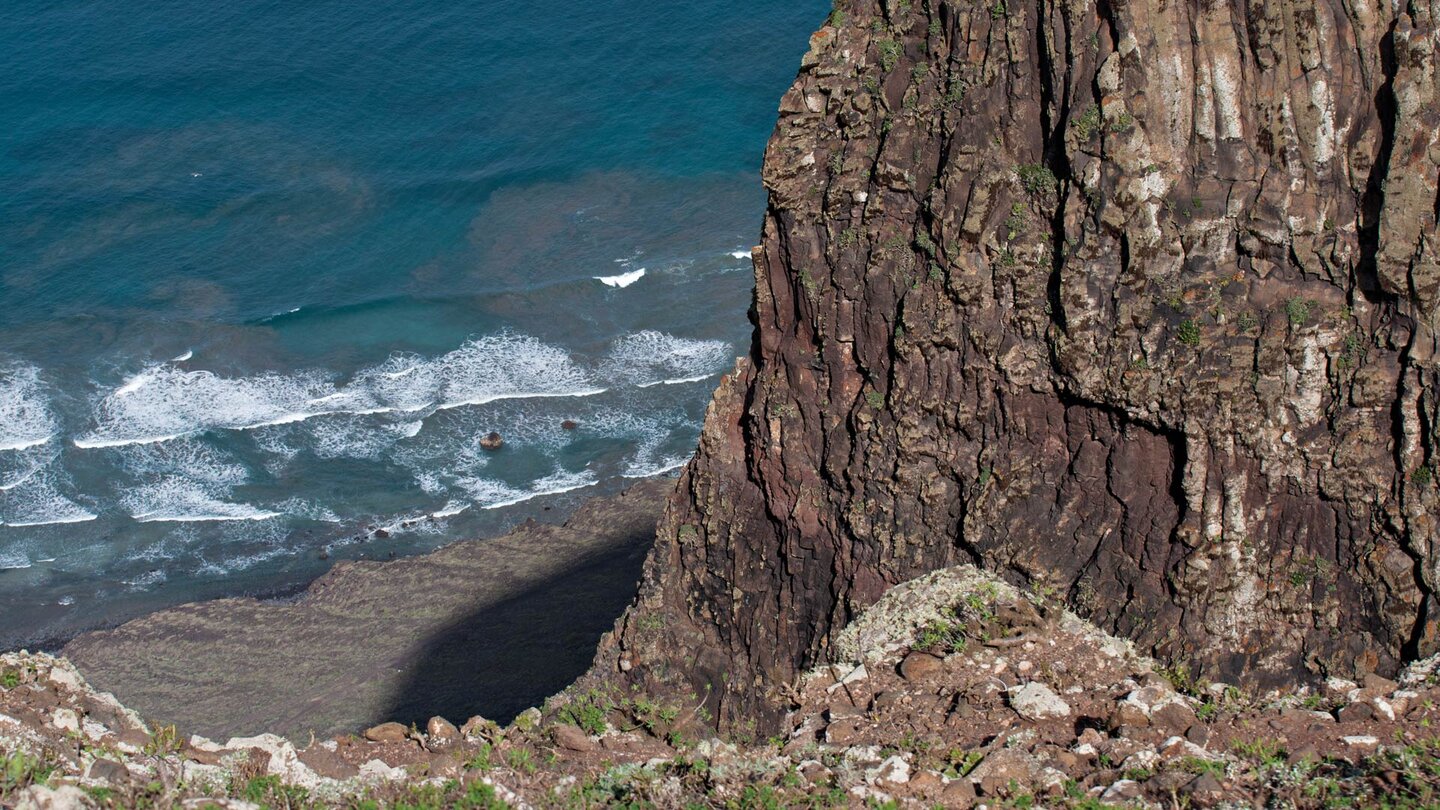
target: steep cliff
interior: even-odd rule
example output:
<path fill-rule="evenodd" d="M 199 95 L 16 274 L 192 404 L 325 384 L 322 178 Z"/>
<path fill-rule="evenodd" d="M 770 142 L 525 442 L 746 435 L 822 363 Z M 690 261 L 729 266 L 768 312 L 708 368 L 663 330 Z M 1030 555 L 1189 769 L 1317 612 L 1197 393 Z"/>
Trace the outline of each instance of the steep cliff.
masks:
<path fill-rule="evenodd" d="M 763 176 L 771 197 L 755 259 L 754 346 L 713 397 L 699 449 L 664 517 L 641 595 L 598 664 L 648 687 L 704 690 L 722 722 L 768 721 L 797 670 L 828 655 L 833 633 L 892 584 L 943 566 L 970 561 L 1023 586 L 1058 595 L 1099 625 L 1213 677 L 1262 683 L 1320 674 L 1394 673 L 1401 661 L 1437 650 L 1437 432 L 1440 426 L 1437 344 L 1440 81 L 1436 74 L 1440 3 L 1339 0 L 1050 2 L 1046 1 L 842 0 L 806 56 L 769 147 Z"/>

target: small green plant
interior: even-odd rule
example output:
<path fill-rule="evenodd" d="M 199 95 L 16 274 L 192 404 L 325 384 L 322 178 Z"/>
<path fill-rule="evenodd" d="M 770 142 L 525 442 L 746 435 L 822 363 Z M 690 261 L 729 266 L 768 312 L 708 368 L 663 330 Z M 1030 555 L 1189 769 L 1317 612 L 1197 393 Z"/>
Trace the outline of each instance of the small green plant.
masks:
<path fill-rule="evenodd" d="M 1187 664 L 1183 662 L 1175 662 L 1162 668 L 1159 674 L 1166 679 L 1177 692 L 1188 695 L 1197 695 L 1200 691 L 1198 680 Z"/>
<path fill-rule="evenodd" d="M 557 716 L 560 722 L 576 726 L 592 735 L 602 735 L 608 727 L 607 716 L 614 708 L 614 702 L 597 690 L 591 690 L 559 710 Z"/>
<path fill-rule="evenodd" d="M 1071 127 L 1079 140 L 1086 141 L 1101 130 L 1101 117 L 1100 108 L 1096 105 L 1091 105 L 1079 116 L 1072 120 Z"/>
<path fill-rule="evenodd" d="M 1285 763 L 1286 752 L 1282 745 L 1276 740 L 1264 738 L 1238 741 L 1233 744 L 1232 749 L 1236 755 L 1252 760 L 1264 766 L 1272 766 Z"/>
<path fill-rule="evenodd" d="M 1258 325 L 1258 321 L 1250 311 L 1240 312 L 1236 320 L 1236 325 L 1239 330 L 1243 332 L 1247 332 L 1254 328 Z"/>
<path fill-rule="evenodd" d="M 971 773 L 983 760 L 985 755 L 983 751 L 977 750 L 964 750 L 956 748 L 950 750 L 946 756 L 948 764 L 944 771 L 945 775 L 953 779 L 959 779 Z"/>
<path fill-rule="evenodd" d="M 1180 769 L 1197 775 L 1207 773 L 1217 778 L 1224 778 L 1226 771 L 1226 766 L 1224 762 L 1200 757 L 1186 757 L 1179 762 Z"/>
<path fill-rule="evenodd" d="M 1024 228 L 1026 224 L 1025 207 L 1023 203 L 1015 202 L 1012 206 L 1010 215 L 1005 222 L 1005 226 L 1007 230 L 1007 240 L 1013 240 Z"/>
<path fill-rule="evenodd" d="M 885 402 L 883 394 L 874 390 L 866 392 L 865 398 L 868 405 L 872 408 L 877 410 L 883 407 Z"/>
<path fill-rule="evenodd" d="M 250 778 L 238 783 L 232 781 L 230 791 L 240 798 L 263 807 L 290 810 L 295 810 L 311 806 L 309 792 L 304 788 L 285 784 L 278 775 L 264 775 Z"/>
<path fill-rule="evenodd" d="M 151 756 L 161 756 L 181 750 L 183 742 L 175 725 L 168 725 L 155 728 L 150 741 L 144 746 L 144 753 Z"/>
<path fill-rule="evenodd" d="M 33 784 L 45 784 L 55 769 L 39 758 L 28 755 L 22 751 L 16 751 L 0 758 L 0 796 L 4 796 L 13 791 L 19 790 Z"/>
<path fill-rule="evenodd" d="M 511 806 L 499 798 L 493 785 L 477 780 L 472 782 L 465 788 L 465 792 L 454 805 L 461 810 L 503 810 Z"/>
<path fill-rule="evenodd" d="M 1431 468 L 1427 466 L 1419 466 L 1413 470 L 1410 476 L 1412 482 L 1421 486 L 1427 485 L 1433 480 L 1433 474 Z"/>
<path fill-rule="evenodd" d="M 991 17 L 995 20 L 1000 20 L 1006 17 L 1008 13 L 1008 9 L 1005 0 L 995 0 L 990 10 Z"/>
<path fill-rule="evenodd" d="M 966 85 L 961 81 L 957 79 L 952 81 L 946 91 L 944 99 L 944 104 L 947 108 L 956 109 L 962 105 L 965 99 L 967 91 Z"/>
<path fill-rule="evenodd" d="M 888 73 L 896 66 L 902 53 L 902 46 L 894 39 L 883 39 L 877 42 L 877 48 L 881 67 L 883 72 Z"/>
<path fill-rule="evenodd" d="M 526 774 L 532 774 L 537 770 L 530 750 L 523 748 L 513 748 L 506 751 L 505 756 L 506 764 L 513 770 Z"/>
<path fill-rule="evenodd" d="M 965 649 L 966 643 L 962 629 L 953 622 L 942 620 L 935 620 L 923 627 L 917 637 L 914 645 L 915 649 L 941 654 L 947 654 Z"/>
<path fill-rule="evenodd" d="M 492 769 L 493 765 L 492 760 L 493 748 L 488 744 L 481 744 L 474 754 L 464 765 L 467 770 L 473 770 L 481 772 L 487 772 Z"/>
<path fill-rule="evenodd" d="M 0 685 L 7 689 L 15 689 L 21 682 L 21 673 L 17 670 L 10 667 L 0 671 Z"/>
<path fill-rule="evenodd" d="M 846 24 L 848 17 L 847 13 L 839 8 L 834 8 L 827 19 L 827 24 L 836 27 L 842 27 Z"/>
<path fill-rule="evenodd" d="M 1310 301 L 1296 297 L 1288 300 L 1285 305 L 1285 311 L 1290 324 L 1297 327 L 1305 324 L 1309 318 L 1312 305 Z"/>
<path fill-rule="evenodd" d="M 1110 123 L 1109 129 L 1113 133 L 1120 133 L 1132 127 L 1134 123 L 1134 118 L 1129 112 L 1120 112 Z"/>
<path fill-rule="evenodd" d="M 859 231 L 853 227 L 844 229 L 839 236 L 837 240 L 840 247 L 845 248 L 851 247 L 857 243 L 859 238 Z"/>
<path fill-rule="evenodd" d="M 1192 348 L 1198 348 L 1201 338 L 1201 329 L 1193 320 L 1187 319 L 1179 323 L 1176 329 L 1176 337 L 1179 342 Z"/>
<path fill-rule="evenodd" d="M 1016 168 L 1016 173 L 1024 190 L 1033 196 L 1049 193 L 1054 191 L 1059 185 L 1054 173 L 1047 167 L 1039 163 L 1022 165 Z"/>

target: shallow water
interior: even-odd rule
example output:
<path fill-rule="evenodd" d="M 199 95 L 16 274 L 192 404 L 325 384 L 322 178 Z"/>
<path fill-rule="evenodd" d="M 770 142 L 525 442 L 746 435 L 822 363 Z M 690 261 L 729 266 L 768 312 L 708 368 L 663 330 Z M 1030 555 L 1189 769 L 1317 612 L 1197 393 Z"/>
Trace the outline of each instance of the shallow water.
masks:
<path fill-rule="evenodd" d="M 757 169 L 778 101 L 827 3 L 759 2 L 533 4 L 215 3 L 40 2 L 0 23 L 0 379 L 0 649 L 63 636 L 167 604 L 225 594 L 285 591 L 315 576 L 337 557 L 405 555 L 567 507 L 579 498 L 677 467 L 690 455 L 711 388 L 748 341 L 749 257 L 764 202 Z M 495 430 L 506 446 L 488 453 L 478 439 Z"/>

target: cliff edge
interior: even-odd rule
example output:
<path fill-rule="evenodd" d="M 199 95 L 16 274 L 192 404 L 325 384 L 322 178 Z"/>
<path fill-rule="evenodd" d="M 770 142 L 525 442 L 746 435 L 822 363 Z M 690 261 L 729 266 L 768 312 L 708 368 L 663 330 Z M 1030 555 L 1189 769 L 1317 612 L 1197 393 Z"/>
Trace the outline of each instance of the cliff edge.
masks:
<path fill-rule="evenodd" d="M 1436 59 L 1440 3 L 1321 2 L 956 2 L 843 0 L 813 39 L 767 151 L 763 178 L 771 196 L 755 261 L 754 346 L 713 397 L 696 458 L 669 504 L 639 599 L 597 658 L 597 668 L 647 688 L 703 691 L 721 722 L 773 724 L 797 672 L 830 656 L 834 634 L 891 585 L 941 567 L 970 562 L 1040 594 L 1053 594 L 1099 626 L 1208 677 L 1264 685 L 1317 675 L 1395 674 L 1402 662 L 1435 653 L 1440 374 L 1436 362 L 1440 129 Z"/>

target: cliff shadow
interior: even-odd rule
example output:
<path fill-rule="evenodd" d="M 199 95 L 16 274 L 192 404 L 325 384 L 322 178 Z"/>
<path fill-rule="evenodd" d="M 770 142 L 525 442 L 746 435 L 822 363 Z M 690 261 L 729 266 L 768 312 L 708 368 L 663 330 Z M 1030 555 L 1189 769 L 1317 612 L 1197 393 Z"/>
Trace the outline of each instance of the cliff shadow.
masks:
<path fill-rule="evenodd" d="M 642 537 L 627 537 L 623 543 L 579 559 L 549 579 L 513 597 L 488 605 L 449 625 L 424 644 L 411 669 L 411 677 L 379 719 L 423 726 L 430 717 L 438 715 L 458 724 L 477 714 L 505 725 L 519 713 L 565 688 L 589 668 L 602 634 L 609 630 L 637 593 L 643 561 L 653 542 L 653 532 Z"/>

